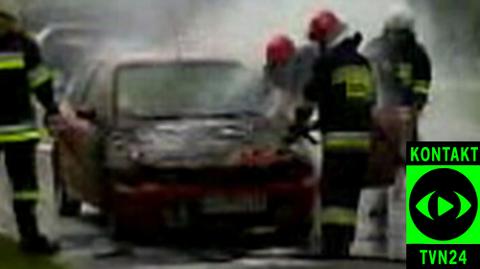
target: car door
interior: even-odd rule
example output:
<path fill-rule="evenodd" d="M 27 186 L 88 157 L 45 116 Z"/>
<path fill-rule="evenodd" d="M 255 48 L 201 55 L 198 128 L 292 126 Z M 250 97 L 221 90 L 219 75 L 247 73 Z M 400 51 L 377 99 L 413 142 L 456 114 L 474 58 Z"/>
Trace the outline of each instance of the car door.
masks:
<path fill-rule="evenodd" d="M 89 72 L 83 81 L 76 82 L 72 88 L 67 100 L 62 106 L 62 113 L 65 119 L 58 136 L 58 143 L 60 158 L 60 167 L 67 183 L 69 191 L 75 196 L 98 206 L 101 201 L 101 191 L 100 180 L 102 169 L 101 161 L 102 145 L 101 125 L 97 118 L 103 108 L 101 103 L 102 99 L 98 98 L 100 93 L 99 68 L 95 68 Z"/>

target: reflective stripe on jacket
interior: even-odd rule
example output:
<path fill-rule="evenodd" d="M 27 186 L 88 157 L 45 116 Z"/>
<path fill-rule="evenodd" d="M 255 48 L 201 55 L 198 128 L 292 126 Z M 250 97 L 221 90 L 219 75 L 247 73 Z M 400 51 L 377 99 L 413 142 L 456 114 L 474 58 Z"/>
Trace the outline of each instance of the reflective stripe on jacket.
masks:
<path fill-rule="evenodd" d="M 22 53 L 6 52 L 8 53 L 0 53 L 0 70 L 21 69 L 25 68 L 24 54 Z"/>
<path fill-rule="evenodd" d="M 314 66 L 314 74 L 312 79 L 305 89 L 305 99 L 311 102 L 318 104 L 321 120 L 321 128 L 323 132 L 350 131 L 366 131 L 371 129 L 371 108 L 374 103 L 375 98 L 373 73 L 367 60 L 363 56 L 358 53 L 358 41 L 353 37 L 346 39 L 336 46 L 325 51 L 322 56 L 317 59 Z"/>
<path fill-rule="evenodd" d="M 32 94 L 40 102 L 49 114 L 53 114 L 59 112 L 53 98 L 52 83 L 53 78 L 52 73 L 42 62 L 40 51 L 34 40 L 27 35 L 21 32 L 8 32 L 0 36 L 0 139 L 0 143 L 19 142 L 42 138 L 42 131 L 37 129 L 35 124 L 36 120 L 34 107 L 32 103 Z"/>
<path fill-rule="evenodd" d="M 40 130 L 36 127 L 34 123 L 27 123 L 24 124 L 0 126 L 0 143 L 6 143 L 23 142 L 33 140 L 38 140 L 42 138 L 43 134 L 42 130 Z"/>
<path fill-rule="evenodd" d="M 329 132 L 324 135 L 324 144 L 325 150 L 331 151 L 342 150 L 354 150 L 367 151 L 370 149 L 371 141 L 371 134 L 368 132 Z"/>
<path fill-rule="evenodd" d="M 343 207 L 337 207 L 339 206 L 334 207 L 328 207 L 324 208 L 321 214 L 321 222 L 323 225 L 327 224 L 332 225 L 351 226 L 355 226 L 357 221 L 357 214 L 355 210 L 349 208 Z"/>
<path fill-rule="evenodd" d="M 40 198 L 40 192 L 37 190 L 25 190 L 23 191 L 16 191 L 14 194 L 14 200 L 19 201 L 38 201 Z"/>

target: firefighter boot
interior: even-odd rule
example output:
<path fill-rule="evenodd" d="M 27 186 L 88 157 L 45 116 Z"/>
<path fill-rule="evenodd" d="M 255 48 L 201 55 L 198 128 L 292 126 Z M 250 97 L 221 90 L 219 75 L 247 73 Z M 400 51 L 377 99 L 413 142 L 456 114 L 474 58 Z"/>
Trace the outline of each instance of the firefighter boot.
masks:
<path fill-rule="evenodd" d="M 354 227 L 349 226 L 331 225 L 322 225 L 322 241 L 321 243 L 322 257 L 328 259 L 344 259 L 349 257 L 350 245 L 352 242 L 354 235 Z"/>
<path fill-rule="evenodd" d="M 14 204 L 14 209 L 16 216 L 17 223 L 19 232 L 21 238 L 20 243 L 20 248 L 23 252 L 33 254 L 53 255 L 59 250 L 59 246 L 57 243 L 51 242 L 44 236 L 40 234 L 38 229 L 36 216 L 35 215 L 35 203 L 30 201 L 15 201 Z"/>

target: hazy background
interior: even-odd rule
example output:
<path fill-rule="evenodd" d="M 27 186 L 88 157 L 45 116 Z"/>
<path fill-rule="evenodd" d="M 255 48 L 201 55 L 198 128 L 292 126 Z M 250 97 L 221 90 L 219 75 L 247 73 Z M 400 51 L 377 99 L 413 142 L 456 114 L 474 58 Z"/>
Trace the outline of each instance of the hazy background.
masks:
<path fill-rule="evenodd" d="M 309 17 L 317 10 L 326 7 L 336 10 L 355 28 L 364 32 L 368 39 L 380 31 L 382 22 L 391 6 L 406 1 L 411 3 L 419 21 L 418 28 L 422 39 L 427 41 L 427 45 L 439 61 L 447 61 L 450 66 L 455 65 L 456 69 L 463 68 L 465 62 L 475 65 L 475 70 L 465 71 L 470 74 L 478 72 L 478 55 L 480 51 L 477 41 L 480 36 L 479 17 L 480 5 L 474 0 L 425 0 L 419 1 L 405 0 L 258 0 L 114 0 L 1 0 L 0 2 L 12 2 L 21 8 L 27 25 L 35 31 L 49 23 L 66 21 L 70 23 L 77 21 L 83 24 L 122 32 L 126 43 L 131 42 L 150 44 L 172 45 L 172 42 L 193 45 L 204 50 L 219 50 L 251 59 L 260 59 L 265 41 L 271 34 L 287 32 L 296 38 L 298 42 L 302 43 Z"/>
<path fill-rule="evenodd" d="M 477 103 L 480 98 L 478 79 L 480 68 L 480 3 L 475 0 L 425 0 L 419 1 L 407 0 L 228 0 L 31 0 L 15 1 L 15 3 L 22 3 L 25 24 L 32 30 L 39 30 L 44 26 L 53 22 L 74 22 L 111 31 L 122 37 L 122 45 L 126 48 L 133 44 L 137 47 L 162 47 L 162 49 L 184 53 L 195 51 L 218 55 L 230 55 L 248 62 L 257 67 L 261 67 L 265 41 L 274 33 L 288 33 L 294 37 L 298 44 L 303 44 L 307 24 L 312 14 L 324 7 L 331 8 L 339 13 L 353 28 L 362 31 L 368 40 L 381 31 L 382 23 L 391 6 L 406 2 L 410 3 L 418 21 L 419 38 L 425 45 L 432 57 L 435 76 L 432 92 L 432 103 L 425 113 L 422 130 L 426 139 L 444 140 L 449 139 L 479 139 L 477 127 L 480 115 Z M 96 51 L 107 45 L 110 50 L 111 45 L 98 44 Z"/>
<path fill-rule="evenodd" d="M 263 44 L 274 33 L 288 33 L 295 37 L 298 43 L 303 43 L 307 24 L 312 14 L 324 7 L 330 7 L 337 11 L 356 28 L 360 29 L 370 36 L 379 31 L 384 12 L 391 4 L 401 0 L 379 0 L 372 7 L 372 0 L 356 0 L 354 4 L 347 0 L 320 1 L 306 0 L 265 0 L 261 1 L 245 0 L 141 0 L 134 1 L 124 0 L 23 0 L 27 3 L 25 11 L 27 25 L 33 29 L 40 29 L 46 22 L 59 21 L 79 21 L 86 25 L 123 31 L 126 44 L 130 42 L 170 46 L 195 47 L 204 51 L 232 54 L 251 61 L 260 61 L 263 54 Z"/>

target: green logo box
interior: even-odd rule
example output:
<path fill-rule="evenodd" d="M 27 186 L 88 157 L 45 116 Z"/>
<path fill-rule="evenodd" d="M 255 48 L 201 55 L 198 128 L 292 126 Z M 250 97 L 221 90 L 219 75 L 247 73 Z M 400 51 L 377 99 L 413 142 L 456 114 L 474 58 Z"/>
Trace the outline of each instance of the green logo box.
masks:
<path fill-rule="evenodd" d="M 409 244 L 480 244 L 480 214 L 477 214 L 473 223 L 467 231 L 454 239 L 448 240 L 439 240 L 433 239 L 423 233 L 418 229 L 411 216 L 409 203 L 410 199 L 410 195 L 417 182 L 427 173 L 433 171 L 440 169 L 451 169 L 459 172 L 467 177 L 478 192 L 480 189 L 480 165 L 407 165 L 406 171 L 407 175 L 406 188 L 406 199 L 407 203 L 406 208 L 406 236 L 407 234 L 406 243 Z"/>
<path fill-rule="evenodd" d="M 406 232 L 407 254 L 407 268 L 480 268 L 480 216 L 478 212 L 478 194 L 480 190 L 480 142 L 416 142 L 407 144 L 406 175 Z"/>

